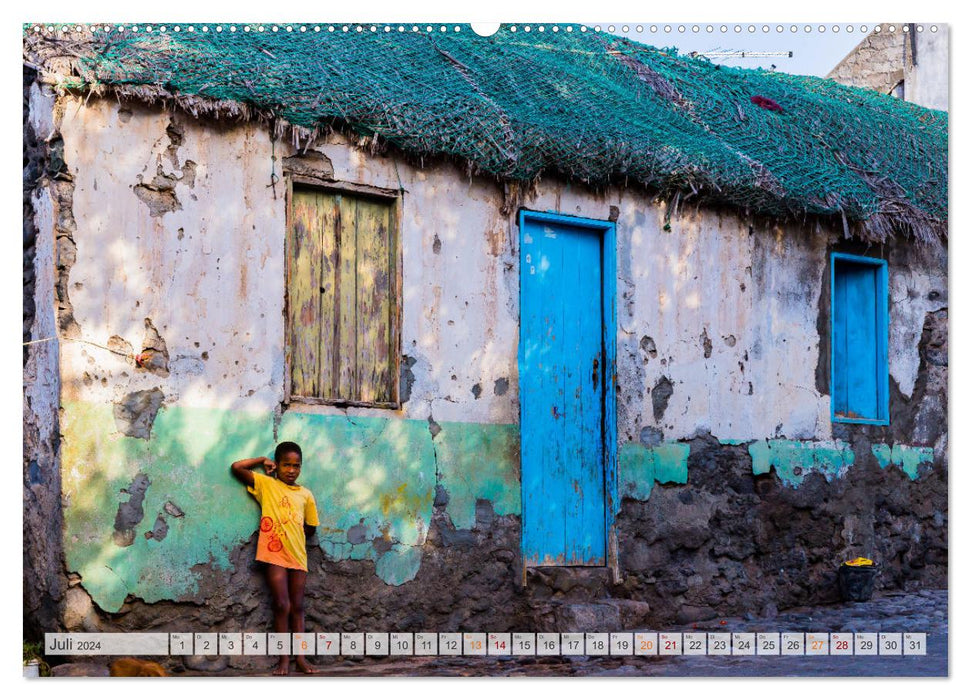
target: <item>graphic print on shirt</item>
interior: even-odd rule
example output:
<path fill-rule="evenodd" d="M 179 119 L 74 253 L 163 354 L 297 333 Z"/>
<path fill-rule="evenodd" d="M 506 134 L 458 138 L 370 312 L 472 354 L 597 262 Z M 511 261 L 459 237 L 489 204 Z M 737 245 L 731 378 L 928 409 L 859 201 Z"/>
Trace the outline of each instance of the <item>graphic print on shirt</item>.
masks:
<path fill-rule="evenodd" d="M 247 490 L 263 508 L 260 516 L 256 560 L 284 567 L 306 570 L 307 560 L 304 525 L 316 526 L 319 522 L 312 494 L 306 488 L 289 486 L 269 477 L 254 473 L 254 485 Z"/>
<path fill-rule="evenodd" d="M 284 494 L 278 504 L 279 511 L 281 514 L 281 522 L 276 524 L 271 516 L 265 516 L 261 519 L 260 528 L 261 532 L 270 533 L 267 543 L 267 547 L 268 551 L 275 553 L 283 550 L 284 546 L 283 542 L 286 538 L 286 534 L 283 526 L 289 523 L 297 521 L 298 516 L 292 504 L 287 496 Z"/>

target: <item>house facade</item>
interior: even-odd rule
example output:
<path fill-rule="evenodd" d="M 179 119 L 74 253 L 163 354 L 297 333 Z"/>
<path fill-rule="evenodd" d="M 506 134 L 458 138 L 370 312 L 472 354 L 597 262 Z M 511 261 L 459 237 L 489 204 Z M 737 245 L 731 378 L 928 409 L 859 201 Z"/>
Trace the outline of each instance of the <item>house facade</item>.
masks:
<path fill-rule="evenodd" d="M 883 589 L 947 584 L 947 264 L 945 243 L 892 235 L 881 241 L 852 236 L 845 218 L 772 216 L 709 200 L 697 204 L 618 182 L 595 186 L 555 172 L 525 183 L 473 171 L 454 159 L 384 147 L 347 129 L 329 129 L 300 144 L 281 137 L 272 124 L 128 96 L 63 89 L 41 72 L 25 76 L 26 208 L 32 235 L 29 334 L 25 355 L 25 536 L 25 617 L 47 630 L 267 629 L 271 618 L 255 556 L 258 508 L 227 469 L 233 460 L 271 453 L 276 442 L 293 439 L 304 448 L 303 484 L 315 494 L 322 523 L 308 560 L 307 617 L 312 629 L 409 631 L 602 630 L 679 623 L 835 599 L 835 569 L 845 559 L 866 555 L 880 563 Z"/>

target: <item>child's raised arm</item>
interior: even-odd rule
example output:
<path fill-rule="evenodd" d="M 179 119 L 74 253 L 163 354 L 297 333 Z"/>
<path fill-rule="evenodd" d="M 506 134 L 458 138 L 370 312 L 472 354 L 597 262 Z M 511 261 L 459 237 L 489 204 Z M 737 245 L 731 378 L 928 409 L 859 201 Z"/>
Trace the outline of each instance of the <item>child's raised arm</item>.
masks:
<path fill-rule="evenodd" d="M 243 483 L 248 486 L 254 486 L 255 481 L 251 469 L 262 466 L 267 475 L 272 474 L 276 467 L 275 463 L 271 460 L 265 457 L 255 457 L 248 459 L 241 460 L 234 462 L 231 466 L 231 471 L 234 476 Z"/>

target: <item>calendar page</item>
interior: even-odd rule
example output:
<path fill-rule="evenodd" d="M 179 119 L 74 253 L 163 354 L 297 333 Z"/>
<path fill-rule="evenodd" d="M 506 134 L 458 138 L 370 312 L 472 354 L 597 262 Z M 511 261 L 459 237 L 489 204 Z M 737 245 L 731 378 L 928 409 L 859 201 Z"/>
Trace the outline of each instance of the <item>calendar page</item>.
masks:
<path fill-rule="evenodd" d="M 625 676 L 948 676 L 948 93 L 949 27 L 944 23 L 627 22 L 91 22 L 23 24 L 23 487 L 24 674 L 32 676 Z"/>

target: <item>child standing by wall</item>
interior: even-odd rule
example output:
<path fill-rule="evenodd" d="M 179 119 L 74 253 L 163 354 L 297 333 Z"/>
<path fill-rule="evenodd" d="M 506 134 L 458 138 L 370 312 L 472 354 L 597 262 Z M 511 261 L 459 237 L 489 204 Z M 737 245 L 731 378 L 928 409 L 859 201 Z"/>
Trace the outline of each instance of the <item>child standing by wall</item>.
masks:
<path fill-rule="evenodd" d="M 274 460 L 258 457 L 236 461 L 231 466 L 231 473 L 247 486 L 247 491 L 255 497 L 262 510 L 256 560 L 266 563 L 266 577 L 271 593 L 275 632 L 304 632 L 304 593 L 307 574 L 306 539 L 313 534 L 319 522 L 314 496 L 306 487 L 295 485 L 302 467 L 302 449 L 294 442 L 282 442 L 275 449 Z M 281 656 L 273 675 L 288 675 L 290 660 L 289 655 Z M 307 662 L 304 656 L 297 655 L 295 664 L 302 673 L 311 674 L 317 672 Z M 257 467 L 263 467 L 266 475 L 251 471 Z"/>

